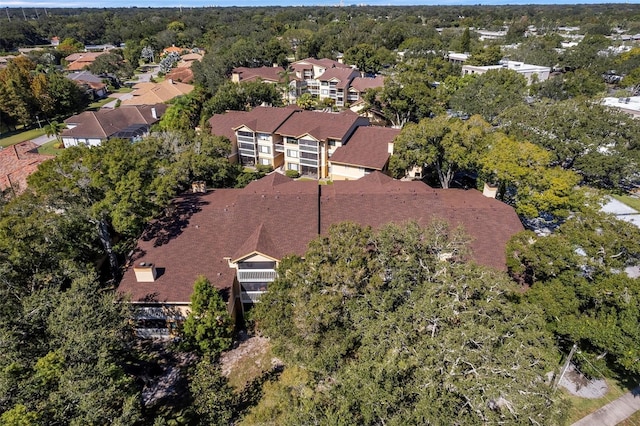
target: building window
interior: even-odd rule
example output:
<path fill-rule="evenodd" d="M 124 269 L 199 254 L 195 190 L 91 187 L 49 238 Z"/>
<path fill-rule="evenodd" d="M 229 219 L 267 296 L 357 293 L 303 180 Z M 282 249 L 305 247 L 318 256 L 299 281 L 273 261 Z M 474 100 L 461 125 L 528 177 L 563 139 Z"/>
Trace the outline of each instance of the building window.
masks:
<path fill-rule="evenodd" d="M 258 139 L 261 140 L 270 140 L 271 138 L 271 134 L 265 133 L 258 133 Z"/>
<path fill-rule="evenodd" d="M 328 141 L 328 145 L 332 147 L 335 147 L 336 145 L 336 141 L 334 140 L 329 139 Z"/>
<path fill-rule="evenodd" d="M 241 136 L 252 138 L 254 137 L 254 133 L 253 132 L 239 131 L 238 130 L 238 135 Z"/>
<path fill-rule="evenodd" d="M 322 95 L 328 95 L 328 90 L 326 89 L 322 89 L 321 92 Z"/>
<path fill-rule="evenodd" d="M 288 170 L 292 170 L 299 171 L 299 165 L 294 163 L 289 163 L 288 166 Z"/>
<path fill-rule="evenodd" d="M 263 145 L 259 145 L 260 153 L 270 154 L 271 152 L 271 147 Z"/>
<path fill-rule="evenodd" d="M 293 158 L 298 158 L 298 152 L 299 151 L 295 150 L 288 149 L 287 152 L 287 156 Z"/>
<path fill-rule="evenodd" d="M 298 143 L 298 139 L 289 137 L 287 139 L 286 137 L 286 142 L 290 144 L 295 144 L 297 145 Z"/>
<path fill-rule="evenodd" d="M 260 164 L 263 165 L 271 165 L 270 161 L 269 159 L 261 158 L 260 160 Z"/>

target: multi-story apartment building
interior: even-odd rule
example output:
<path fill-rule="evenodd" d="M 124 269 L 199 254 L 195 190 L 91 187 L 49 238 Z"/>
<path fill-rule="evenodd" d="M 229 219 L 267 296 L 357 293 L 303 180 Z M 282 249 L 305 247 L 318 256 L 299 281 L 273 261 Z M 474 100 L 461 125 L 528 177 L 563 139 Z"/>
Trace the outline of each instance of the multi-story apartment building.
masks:
<path fill-rule="evenodd" d="M 369 120 L 350 111 L 335 113 L 315 111 L 305 111 L 292 106 L 286 108 L 258 107 L 249 112 L 240 112 L 234 111 L 215 115 L 208 121 L 213 134 L 227 136 L 237 149 L 239 163 L 246 165 L 266 165 L 275 168 L 282 167 L 286 170 L 294 170 L 304 175 L 316 178 L 325 178 L 329 176 L 329 158 L 338 147 L 342 146 L 359 126 L 369 126 Z"/>

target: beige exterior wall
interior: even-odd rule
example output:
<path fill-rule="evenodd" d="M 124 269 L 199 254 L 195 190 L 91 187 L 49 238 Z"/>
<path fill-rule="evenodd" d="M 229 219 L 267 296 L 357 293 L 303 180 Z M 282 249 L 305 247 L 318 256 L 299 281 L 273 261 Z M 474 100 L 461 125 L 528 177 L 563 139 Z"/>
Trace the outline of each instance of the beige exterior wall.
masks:
<path fill-rule="evenodd" d="M 345 165 L 341 164 L 337 164 L 331 163 L 331 169 L 330 178 L 333 180 L 356 180 L 360 178 L 365 176 L 365 172 L 363 168 L 356 166 Z"/>

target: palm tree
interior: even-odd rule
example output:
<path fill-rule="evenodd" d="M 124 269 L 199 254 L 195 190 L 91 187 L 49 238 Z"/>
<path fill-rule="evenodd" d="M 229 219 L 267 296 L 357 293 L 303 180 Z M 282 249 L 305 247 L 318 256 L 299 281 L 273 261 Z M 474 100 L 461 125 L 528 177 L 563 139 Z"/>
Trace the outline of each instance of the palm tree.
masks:
<path fill-rule="evenodd" d="M 47 136 L 55 136 L 58 141 L 60 141 L 60 135 L 65 128 L 66 128 L 66 124 L 65 123 L 61 123 L 57 121 L 51 121 L 53 122 L 49 122 L 49 124 L 44 127 L 45 132 Z"/>

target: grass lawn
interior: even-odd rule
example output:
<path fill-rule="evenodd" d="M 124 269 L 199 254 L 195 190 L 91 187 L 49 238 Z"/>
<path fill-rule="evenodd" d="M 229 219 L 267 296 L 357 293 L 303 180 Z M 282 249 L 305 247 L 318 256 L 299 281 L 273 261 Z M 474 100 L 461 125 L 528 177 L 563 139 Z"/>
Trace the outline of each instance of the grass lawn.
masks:
<path fill-rule="evenodd" d="M 619 423 L 617 426 L 636 426 L 640 425 L 640 411 L 639 411 L 634 414 L 625 420 Z"/>
<path fill-rule="evenodd" d="M 99 109 L 103 106 L 108 103 L 116 100 L 117 99 L 108 97 L 97 101 L 92 103 L 87 107 L 87 111 L 94 111 Z"/>
<path fill-rule="evenodd" d="M 51 155 L 56 156 L 61 154 L 63 150 L 63 148 L 58 149 L 54 148 L 54 145 L 58 142 L 57 140 L 53 140 L 43 145 L 38 148 L 38 153 L 45 155 Z"/>
<path fill-rule="evenodd" d="M 270 346 L 265 338 L 252 338 L 240 345 L 240 347 L 223 355 L 222 359 L 223 371 L 228 369 L 228 380 L 230 385 L 238 392 L 242 391 L 247 384 L 263 375 L 273 367 L 271 362 L 273 355 Z"/>
<path fill-rule="evenodd" d="M 45 131 L 42 129 L 33 129 L 31 130 L 14 132 L 5 136 L 0 136 L 0 146 L 5 147 L 13 145 L 18 143 L 36 138 L 45 134 Z"/>
<path fill-rule="evenodd" d="M 606 379 L 609 389 L 607 393 L 604 397 L 597 399 L 591 399 L 574 396 L 565 391 L 565 394 L 572 405 L 569 411 L 569 420 L 566 424 L 571 424 L 593 412 L 630 391 L 625 387 L 620 385 L 616 380 Z M 633 423 L 629 423 L 629 425 L 633 425 Z M 640 413 L 636 413 L 638 416 Z"/>
<path fill-rule="evenodd" d="M 619 201 L 640 212 L 640 199 L 633 197 L 625 195 L 612 195 L 612 197 Z"/>

